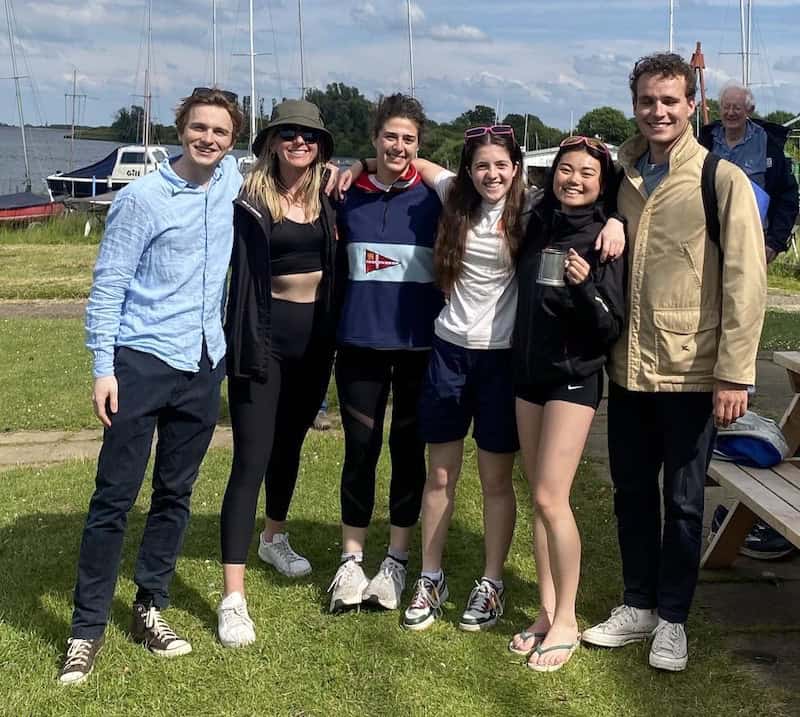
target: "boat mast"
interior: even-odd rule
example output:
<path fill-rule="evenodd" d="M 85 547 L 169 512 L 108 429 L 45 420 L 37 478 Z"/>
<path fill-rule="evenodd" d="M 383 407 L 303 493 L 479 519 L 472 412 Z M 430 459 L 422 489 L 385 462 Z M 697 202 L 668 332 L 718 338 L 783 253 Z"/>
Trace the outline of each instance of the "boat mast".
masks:
<path fill-rule="evenodd" d="M 254 31 L 253 0 L 249 0 L 249 18 L 250 68 L 250 101 L 249 116 L 250 132 L 248 150 L 251 155 L 253 151 L 252 148 L 256 133 L 255 110 L 256 95 L 255 90 L 255 70 Z"/>
<path fill-rule="evenodd" d="M 406 0 L 407 8 L 408 41 L 409 51 L 410 83 L 410 92 L 411 98 L 415 96 L 414 62 L 413 47 L 412 20 L 412 13 L 411 0 Z"/>
<path fill-rule="evenodd" d="M 23 113 L 20 83 L 21 76 L 18 74 L 12 28 L 12 18 L 10 4 L 11 0 L 5 0 L 5 9 L 7 20 L 9 39 L 9 46 L 12 65 L 13 78 L 15 82 L 17 104 L 21 135 L 25 168 L 25 191 L 31 191 L 31 177 L 25 131 L 25 125 Z"/>
<path fill-rule="evenodd" d="M 304 46 L 303 31 L 302 8 L 302 0 L 298 0 L 299 39 L 300 49 L 300 79 L 301 89 L 300 99 L 305 99 L 306 95 L 305 68 L 304 67 Z"/>
<path fill-rule="evenodd" d="M 674 0 L 669 0 L 669 21 L 668 44 L 668 49 L 671 54 L 674 49 Z"/>
<path fill-rule="evenodd" d="M 742 64 L 742 82 L 745 87 L 749 87 L 751 81 L 750 70 L 751 43 L 752 21 L 752 0 L 739 0 L 740 10 L 741 50 Z"/>
<path fill-rule="evenodd" d="M 217 25 L 216 4 L 216 0 L 212 0 L 212 87 L 217 87 Z"/>
<path fill-rule="evenodd" d="M 146 64 L 144 94 L 144 123 L 143 132 L 144 156 L 144 173 L 147 173 L 150 137 L 151 103 L 150 71 L 151 67 L 151 50 L 152 28 L 151 22 L 152 4 L 152 0 L 148 0 L 147 7 L 147 29 L 146 52 Z"/>

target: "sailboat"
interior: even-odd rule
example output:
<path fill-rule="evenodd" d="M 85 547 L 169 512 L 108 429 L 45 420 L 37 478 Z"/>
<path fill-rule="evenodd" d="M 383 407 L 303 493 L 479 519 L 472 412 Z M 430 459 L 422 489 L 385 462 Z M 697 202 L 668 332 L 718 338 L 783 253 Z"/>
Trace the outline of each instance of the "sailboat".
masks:
<path fill-rule="evenodd" d="M 67 172 L 58 171 L 48 176 L 45 181 L 52 195 L 61 197 L 84 198 L 96 197 L 101 194 L 115 192 L 141 176 L 155 170 L 159 163 L 168 160 L 168 151 L 163 147 L 150 145 L 151 113 L 152 95 L 150 90 L 152 25 L 151 20 L 152 0 L 147 1 L 147 32 L 144 100 L 143 145 L 127 145 L 116 148 L 104 158 L 87 166 Z"/>
<path fill-rule="evenodd" d="M 25 222 L 41 219 L 60 214 L 64 208 L 64 204 L 57 202 L 53 202 L 51 197 L 36 194 L 31 191 L 32 187 L 30 168 L 20 85 L 20 76 L 17 69 L 12 17 L 11 0 L 5 0 L 5 12 L 8 26 L 9 44 L 12 68 L 15 85 L 17 106 L 25 169 L 25 191 L 10 194 L 0 195 L 0 222 L 4 223 Z"/>

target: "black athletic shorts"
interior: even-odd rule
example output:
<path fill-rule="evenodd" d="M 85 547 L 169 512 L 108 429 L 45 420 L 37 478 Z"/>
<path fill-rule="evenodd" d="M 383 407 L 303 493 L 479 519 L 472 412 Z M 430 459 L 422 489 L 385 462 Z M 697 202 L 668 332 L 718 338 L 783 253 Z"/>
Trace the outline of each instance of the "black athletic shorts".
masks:
<path fill-rule="evenodd" d="M 575 404 L 588 406 L 596 410 L 602 400 L 604 384 L 603 369 L 590 376 L 580 379 L 574 379 L 563 384 L 518 384 L 515 388 L 516 397 L 529 402 L 544 406 L 547 402 L 557 400 Z"/>

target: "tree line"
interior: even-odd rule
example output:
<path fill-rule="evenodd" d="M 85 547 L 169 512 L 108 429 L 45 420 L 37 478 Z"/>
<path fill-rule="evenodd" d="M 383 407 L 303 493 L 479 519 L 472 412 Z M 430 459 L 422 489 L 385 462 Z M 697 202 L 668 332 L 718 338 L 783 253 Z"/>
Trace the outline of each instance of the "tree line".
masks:
<path fill-rule="evenodd" d="M 357 88 L 341 83 L 330 83 L 324 90 L 312 89 L 307 92 L 306 98 L 319 106 L 326 124 L 336 140 L 336 156 L 359 157 L 375 154 L 371 143 L 374 103 L 363 96 Z M 458 163 L 465 129 L 471 126 L 491 124 L 496 121 L 494 108 L 479 104 L 463 113 L 450 122 L 440 123 L 429 120 L 424 130 L 422 155 L 444 166 L 454 167 Z M 580 118 L 575 128 L 575 133 L 599 138 L 610 144 L 619 145 L 637 131 L 634 119 L 615 108 L 604 106 L 589 111 Z M 527 139 L 525 135 L 525 115 L 511 112 L 501 119 L 502 123 L 513 126 L 518 141 L 531 149 L 557 146 L 570 133 L 547 125 L 535 114 L 527 114 Z M 134 105 L 117 111 L 111 126 L 114 137 L 121 142 L 141 142 L 144 111 L 142 107 Z M 153 143 L 178 144 L 175 126 L 155 125 L 152 133 Z M 794 117 L 796 113 L 778 109 L 763 118 L 780 124 Z M 261 100 L 258 107 L 257 128 L 267 124 L 270 116 Z M 710 98 L 707 102 L 710 121 L 719 119 L 719 102 Z M 250 101 L 243 103 L 247 128 L 249 121 Z M 242 136 L 237 147 L 246 148 L 248 139 Z M 786 147 L 799 159 L 796 147 Z M 273 106 L 279 101 L 273 98 Z"/>

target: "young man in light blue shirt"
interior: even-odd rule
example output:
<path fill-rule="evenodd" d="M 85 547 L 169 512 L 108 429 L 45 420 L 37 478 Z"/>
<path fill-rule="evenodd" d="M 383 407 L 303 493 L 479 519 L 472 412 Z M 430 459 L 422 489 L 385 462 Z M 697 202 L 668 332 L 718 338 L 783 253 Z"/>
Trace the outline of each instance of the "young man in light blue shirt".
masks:
<path fill-rule="evenodd" d="M 101 646 L 116 582 L 128 512 L 138 496 L 149 458 L 154 431 L 158 431 L 151 504 L 134 571 L 137 593 L 134 601 L 131 635 L 155 654 L 171 658 L 192 651 L 189 642 L 177 636 L 162 617 L 188 519 L 191 492 L 216 424 L 225 353 L 222 317 L 227 269 L 232 245 L 232 203 L 242 183 L 234 158 L 228 156 L 243 122 L 233 93 L 200 87 L 177 108 L 176 122 L 184 154 L 121 190 L 111 208 L 97 260 L 86 315 L 87 346 L 93 355 L 93 410 L 105 428 L 96 479 L 80 549 L 71 634 L 59 679 L 62 684 L 79 684 L 87 679 Z"/>

